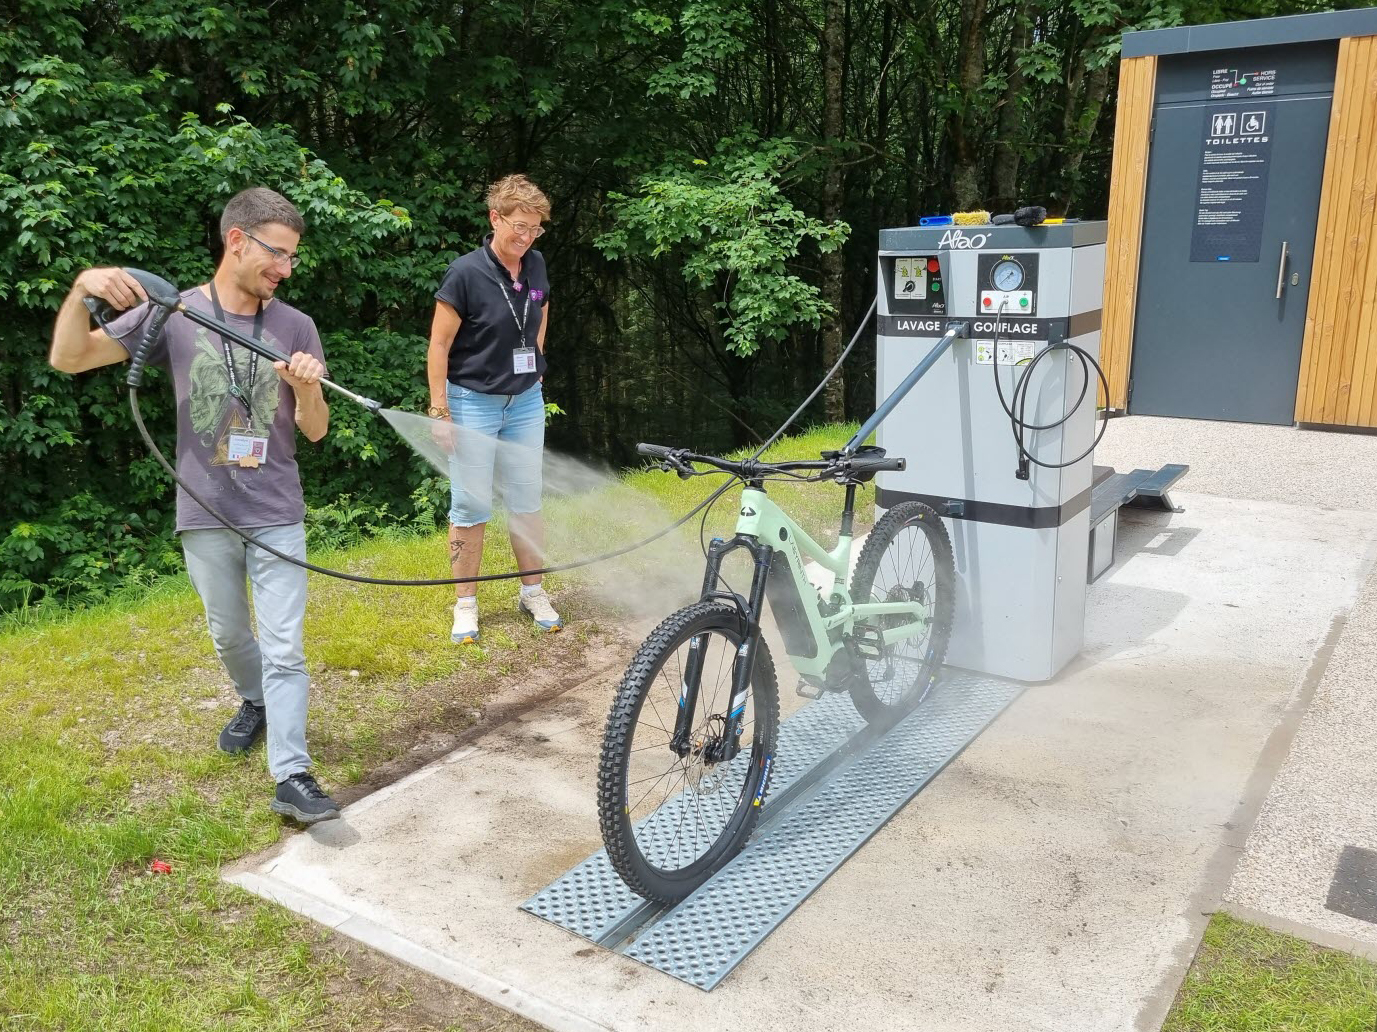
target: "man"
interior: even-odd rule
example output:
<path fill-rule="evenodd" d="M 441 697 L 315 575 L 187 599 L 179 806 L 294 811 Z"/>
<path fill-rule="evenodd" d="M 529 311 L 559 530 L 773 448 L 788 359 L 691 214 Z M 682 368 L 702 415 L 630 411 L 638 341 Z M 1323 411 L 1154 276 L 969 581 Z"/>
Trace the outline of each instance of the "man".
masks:
<path fill-rule="evenodd" d="M 300 260 L 295 252 L 305 223 L 296 208 L 282 195 L 260 186 L 239 193 L 226 204 L 220 224 L 225 253 L 210 282 L 181 293 L 182 301 L 290 355 L 290 362 L 268 362 L 177 314 L 169 318 L 148 359 L 170 369 L 177 403 L 176 467 L 180 477 L 235 525 L 285 554 L 305 559 L 304 502 L 295 456 L 295 426 L 312 442 L 323 439 L 330 417 L 319 380 L 326 374 L 321 344 L 313 320 L 273 296 Z M 244 754 L 266 730 L 269 771 L 277 784 L 272 810 L 307 824 L 338 817 L 340 809 L 311 776 L 305 737 L 309 681 L 302 647 L 307 572 L 248 543 L 221 524 L 178 487 L 177 522 L 190 578 L 203 603 L 213 644 L 242 699 L 240 709 L 219 735 L 219 748 L 230 754 Z M 144 335 L 149 309 L 135 306 L 147 298 L 139 284 L 119 268 L 94 268 L 79 274 L 57 316 L 50 354 L 52 367 L 72 374 L 127 360 Z M 91 329 L 83 297 L 99 297 L 126 313 L 103 329 Z M 258 637 L 250 625 L 246 579 L 252 590 Z"/>

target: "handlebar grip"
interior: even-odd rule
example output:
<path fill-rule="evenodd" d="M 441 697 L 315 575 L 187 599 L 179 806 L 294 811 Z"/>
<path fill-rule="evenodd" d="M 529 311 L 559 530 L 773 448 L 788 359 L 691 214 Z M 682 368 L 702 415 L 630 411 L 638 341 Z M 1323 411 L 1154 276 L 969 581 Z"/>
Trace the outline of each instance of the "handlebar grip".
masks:
<path fill-rule="evenodd" d="M 673 450 L 665 446 L 643 443 L 638 443 L 636 447 L 637 453 L 643 455 L 659 459 L 668 459 Z"/>
<path fill-rule="evenodd" d="M 852 470 L 861 473 L 892 472 L 904 471 L 906 467 L 906 459 L 899 457 L 869 457 L 862 455 L 851 457 L 850 464 Z"/>

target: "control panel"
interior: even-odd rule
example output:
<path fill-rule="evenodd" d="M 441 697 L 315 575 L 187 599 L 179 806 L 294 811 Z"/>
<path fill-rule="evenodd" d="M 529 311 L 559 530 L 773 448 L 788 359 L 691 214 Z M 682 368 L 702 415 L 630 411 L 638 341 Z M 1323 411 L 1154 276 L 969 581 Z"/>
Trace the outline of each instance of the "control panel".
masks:
<path fill-rule="evenodd" d="M 992 252 L 979 254 L 977 263 L 978 285 L 977 312 L 982 313 L 1030 316 L 1037 314 L 1038 255 L 1034 253 L 1016 254 L 1002 254 Z"/>
<path fill-rule="evenodd" d="M 885 257 L 881 260 L 886 264 L 887 278 L 891 286 L 891 310 L 896 314 L 915 314 L 940 315 L 946 313 L 946 294 L 939 261 L 935 255 L 915 255 L 911 256 Z"/>

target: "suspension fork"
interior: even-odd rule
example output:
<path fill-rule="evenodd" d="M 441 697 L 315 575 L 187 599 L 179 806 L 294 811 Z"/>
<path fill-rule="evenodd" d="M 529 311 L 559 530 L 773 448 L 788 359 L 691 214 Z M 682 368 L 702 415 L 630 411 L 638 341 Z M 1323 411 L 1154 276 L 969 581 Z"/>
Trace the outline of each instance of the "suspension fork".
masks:
<path fill-rule="evenodd" d="M 701 599 L 724 598 L 741 607 L 740 596 L 719 589 L 721 563 L 726 556 L 739 547 L 750 551 L 754 561 L 754 570 L 750 593 L 742 613 L 742 640 L 734 656 L 732 689 L 726 713 L 726 728 L 723 737 L 709 748 L 704 758 L 711 762 L 729 761 L 740 751 L 740 738 L 744 731 L 744 714 L 756 654 L 760 640 L 760 623 L 773 549 L 748 535 L 737 535 L 732 541 L 715 539 L 710 543 Z M 693 747 L 692 732 L 708 637 L 706 633 L 693 637 L 680 691 L 679 707 L 670 748 L 678 755 L 687 756 Z"/>

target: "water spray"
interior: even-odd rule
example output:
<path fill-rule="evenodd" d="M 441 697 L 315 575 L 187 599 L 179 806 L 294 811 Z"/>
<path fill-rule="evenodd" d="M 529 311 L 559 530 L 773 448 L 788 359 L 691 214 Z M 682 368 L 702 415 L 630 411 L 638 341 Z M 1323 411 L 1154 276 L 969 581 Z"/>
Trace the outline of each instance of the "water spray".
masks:
<path fill-rule="evenodd" d="M 198 504 L 218 522 L 249 543 L 278 558 L 309 571 L 353 582 L 398 587 L 426 587 L 495 581 L 564 572 L 617 558 L 646 546 L 680 528 L 709 507 L 735 484 L 730 478 L 678 520 L 635 543 L 597 555 L 536 569 L 461 578 L 403 579 L 371 577 L 326 568 L 281 552 L 236 525 L 184 483 L 153 439 L 142 418 L 138 398 L 149 353 L 171 315 L 177 313 L 268 360 L 290 362 L 290 357 L 259 339 L 239 332 L 229 325 L 186 304 L 173 284 L 157 275 L 129 267 L 123 271 L 141 285 L 154 311 L 143 337 L 131 351 L 131 364 L 125 379 L 133 418 L 145 445 L 164 471 Z M 873 301 L 845 350 L 808 398 L 751 457 L 758 458 L 800 415 L 836 373 L 859 340 L 876 307 Z M 406 437 L 398 425 L 421 416 L 385 408 L 381 404 L 322 377 L 321 385 L 384 419 Z M 86 297 L 84 303 L 103 330 L 117 312 L 102 298 Z M 428 423 L 443 425 L 446 434 L 453 434 L 454 424 L 427 419 Z M 422 452 L 423 457 L 439 468 L 435 460 Z"/>

